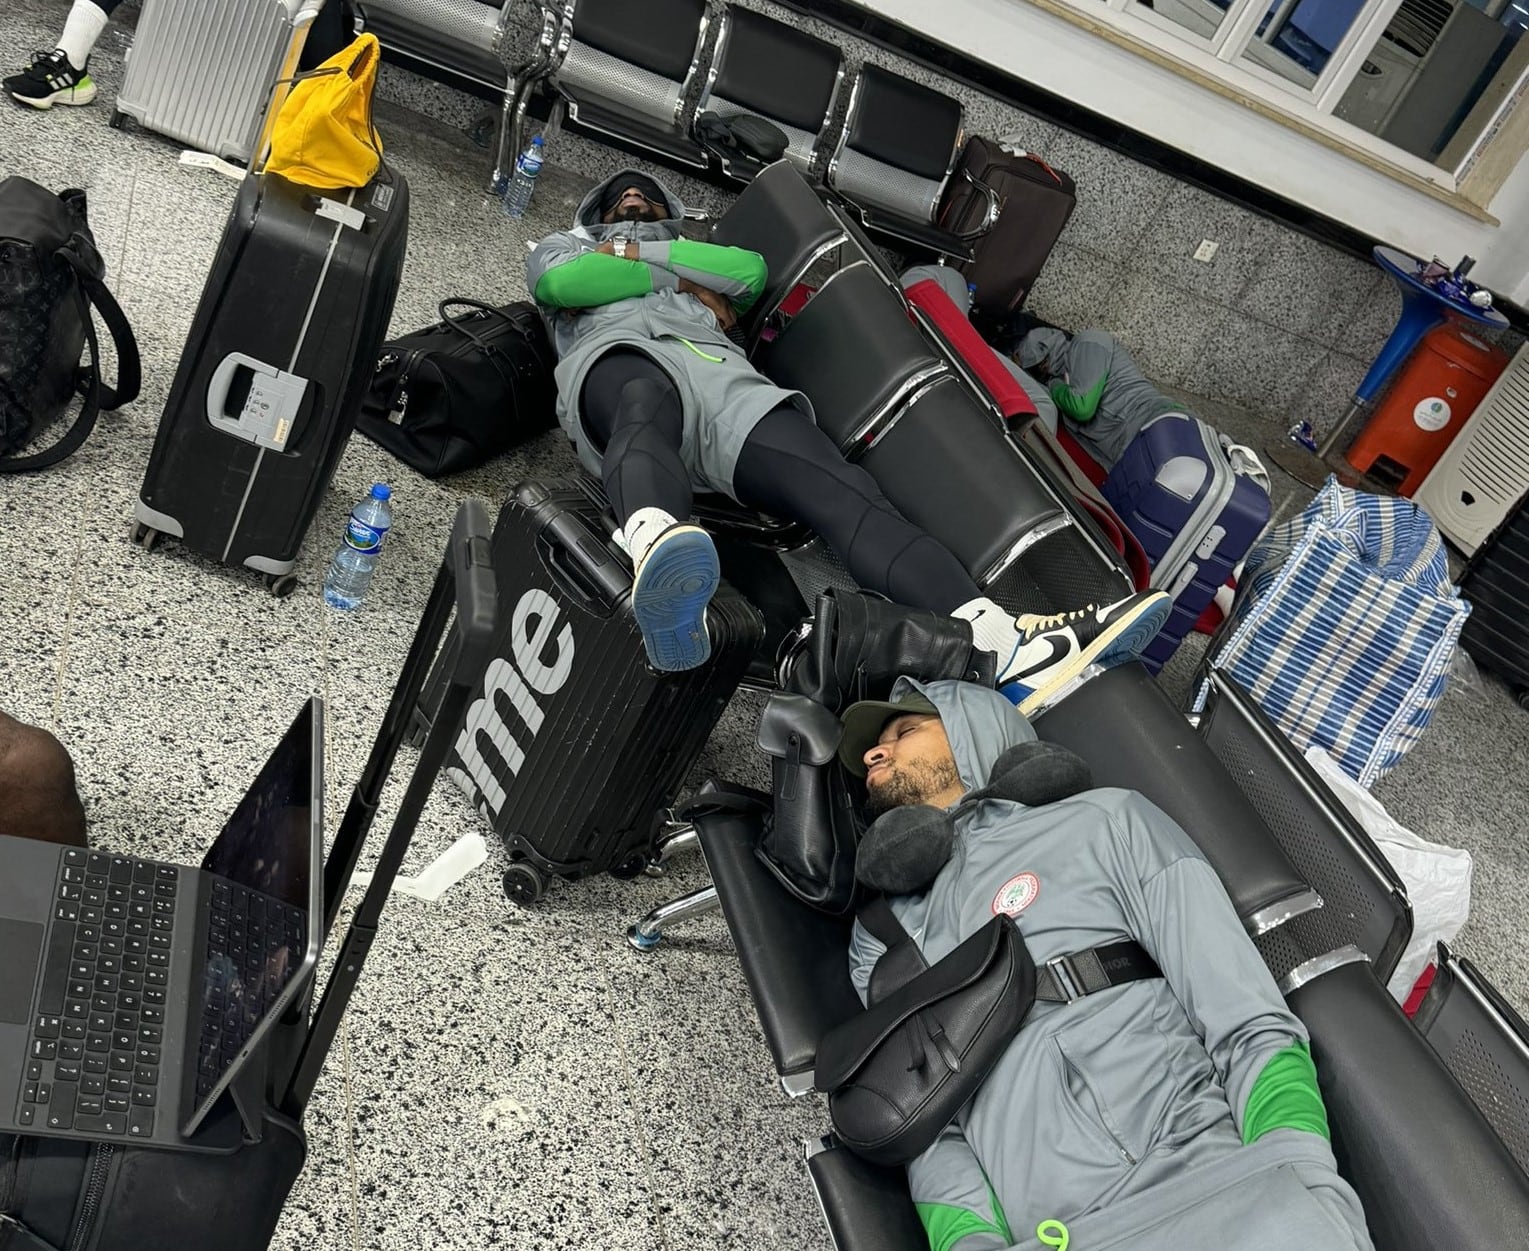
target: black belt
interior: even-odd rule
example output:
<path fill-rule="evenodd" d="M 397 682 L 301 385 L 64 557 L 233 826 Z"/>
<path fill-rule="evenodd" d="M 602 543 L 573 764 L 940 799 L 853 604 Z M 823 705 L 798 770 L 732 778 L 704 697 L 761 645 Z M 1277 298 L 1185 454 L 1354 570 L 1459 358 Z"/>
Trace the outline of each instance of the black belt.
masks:
<path fill-rule="evenodd" d="M 1035 997 L 1038 1001 L 1066 1003 L 1111 987 L 1135 981 L 1161 977 L 1162 973 L 1150 955 L 1135 940 L 1125 940 L 1057 957 L 1038 965 Z"/>

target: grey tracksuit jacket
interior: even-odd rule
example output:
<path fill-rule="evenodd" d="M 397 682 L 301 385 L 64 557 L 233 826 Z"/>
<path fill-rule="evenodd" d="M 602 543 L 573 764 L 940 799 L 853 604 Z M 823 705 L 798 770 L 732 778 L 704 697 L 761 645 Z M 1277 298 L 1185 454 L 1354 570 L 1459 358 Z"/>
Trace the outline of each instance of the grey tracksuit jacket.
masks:
<path fill-rule="evenodd" d="M 1037 1228 L 1050 1219 L 1066 1224 L 1069 1251 L 1361 1251 L 1371 1248 L 1358 1199 L 1337 1173 L 1329 1143 L 1320 1135 L 1280 1127 L 1244 1146 L 1240 1133 L 1249 1090 L 1270 1056 L 1306 1038 L 1237 918 L 1222 884 L 1186 834 L 1139 793 L 1098 788 L 1041 808 L 988 798 L 953 809 L 958 835 L 952 857 L 925 894 L 892 900 L 895 913 L 932 963 L 1003 910 L 1015 916 L 1036 962 L 1131 936 L 1153 956 L 1165 976 L 1117 987 L 1065 1005 L 1039 1004 L 979 1092 L 935 1144 L 909 1167 L 909 1182 L 936 1251 L 1041 1250 Z M 984 784 L 1002 750 L 1035 734 L 1012 706 L 994 691 L 958 682 L 915 683 L 939 709 L 962 779 L 969 789 Z M 856 924 L 850 955 L 852 977 L 862 996 L 883 946 Z"/>
<path fill-rule="evenodd" d="M 575 228 L 543 238 L 527 259 L 527 286 L 534 296 L 542 276 L 555 267 L 576 259 L 617 235 L 638 241 L 637 257 L 652 268 L 654 291 L 576 311 L 540 304 L 557 353 L 558 418 L 588 470 L 599 475 L 601 458 L 579 419 L 578 405 L 586 372 L 600 355 L 616 346 L 639 349 L 664 369 L 680 393 L 683 415 L 682 455 L 695 489 L 734 495 L 732 480 L 737 454 L 758 420 L 777 405 L 790 404 L 812 418 L 811 405 L 802 393 L 777 388 L 754 369 L 742 351 L 725 336 L 714 316 L 696 297 L 677 291 L 681 276 L 736 299 L 744 289 L 715 274 L 672 264 L 668 246 L 680 238 L 684 205 L 664 187 L 669 217 L 664 221 L 601 223 L 599 205 L 607 187 L 638 171 L 622 170 L 592 189 L 577 208 Z"/>

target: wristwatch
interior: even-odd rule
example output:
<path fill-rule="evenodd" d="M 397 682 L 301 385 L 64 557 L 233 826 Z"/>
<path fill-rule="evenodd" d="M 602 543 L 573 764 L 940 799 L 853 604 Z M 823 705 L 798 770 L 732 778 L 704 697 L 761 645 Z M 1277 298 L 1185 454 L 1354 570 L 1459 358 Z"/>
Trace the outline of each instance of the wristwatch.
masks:
<path fill-rule="evenodd" d="M 613 240 L 614 251 L 614 255 L 619 258 L 626 259 L 627 257 L 630 240 L 625 237 L 618 236 Z"/>

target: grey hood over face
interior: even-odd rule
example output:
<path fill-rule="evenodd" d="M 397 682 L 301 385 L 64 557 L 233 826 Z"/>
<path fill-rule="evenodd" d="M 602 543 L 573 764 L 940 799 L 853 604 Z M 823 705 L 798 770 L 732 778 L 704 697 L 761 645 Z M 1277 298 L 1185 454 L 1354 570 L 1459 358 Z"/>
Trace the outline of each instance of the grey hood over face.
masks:
<path fill-rule="evenodd" d="M 625 168 L 595 186 L 580 203 L 575 215 L 575 233 L 585 235 L 598 244 L 618 235 L 643 241 L 672 241 L 680 238 L 685 206 L 662 181 L 633 168 Z M 620 188 L 623 179 L 629 180 L 635 175 L 639 175 L 656 184 L 664 193 L 668 218 L 661 221 L 618 221 L 608 224 L 601 221 L 600 203 L 609 189 Z"/>
<path fill-rule="evenodd" d="M 1037 736 L 1028 722 L 1008 699 L 994 689 L 956 680 L 923 682 L 902 676 L 894 685 L 891 698 L 894 702 L 912 690 L 924 695 L 938 709 L 961 780 L 969 791 L 988 784 L 994 765 L 1003 752 L 1018 744 L 1035 740 Z"/>

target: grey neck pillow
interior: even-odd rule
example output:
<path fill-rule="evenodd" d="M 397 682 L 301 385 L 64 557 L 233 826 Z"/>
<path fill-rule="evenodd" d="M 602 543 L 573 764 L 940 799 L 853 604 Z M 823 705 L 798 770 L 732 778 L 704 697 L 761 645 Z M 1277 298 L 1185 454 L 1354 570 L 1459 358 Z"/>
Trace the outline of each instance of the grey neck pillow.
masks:
<path fill-rule="evenodd" d="M 864 834 L 857 849 L 856 879 L 867 888 L 888 895 L 913 894 L 925 890 L 948 860 L 954 847 L 955 830 L 952 812 L 927 805 L 912 805 L 893 809 L 881 815 Z M 1007 749 L 996 761 L 987 786 L 968 793 L 956 808 L 986 798 L 1004 799 L 1035 808 L 1090 789 L 1092 782 L 1090 767 L 1074 753 L 1054 744 L 1032 740 Z"/>

